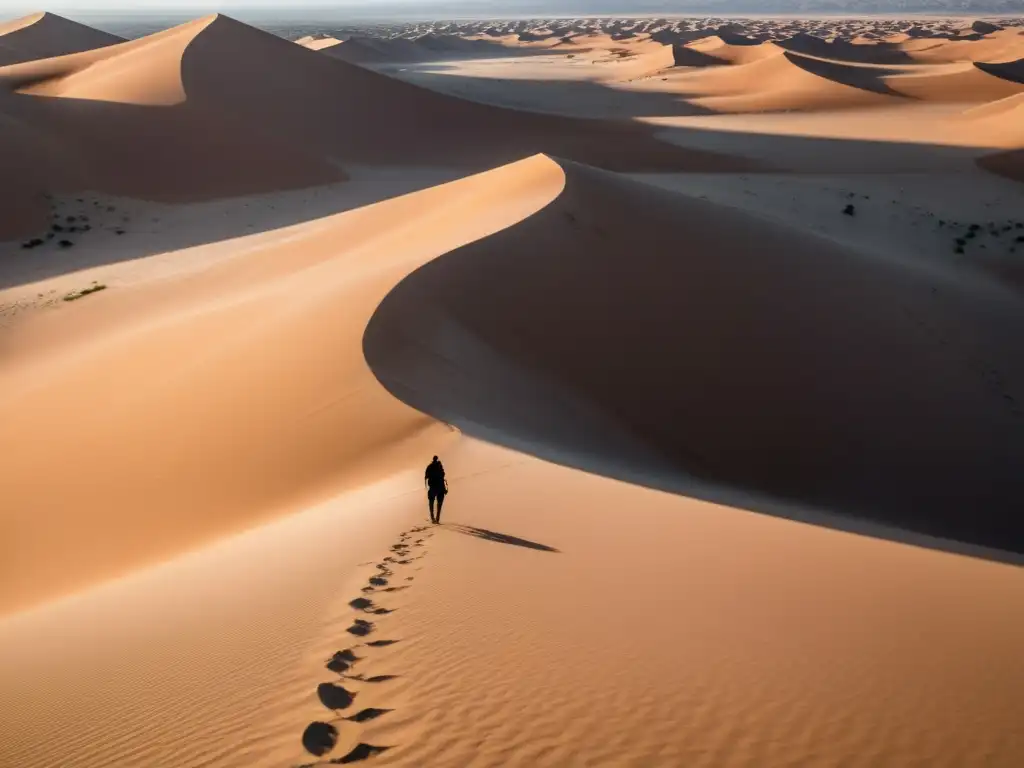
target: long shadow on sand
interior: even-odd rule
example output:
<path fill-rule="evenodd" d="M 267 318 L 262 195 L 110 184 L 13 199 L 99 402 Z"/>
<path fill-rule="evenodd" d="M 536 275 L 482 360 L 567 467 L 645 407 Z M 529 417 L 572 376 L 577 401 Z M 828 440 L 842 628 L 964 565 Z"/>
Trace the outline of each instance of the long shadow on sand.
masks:
<path fill-rule="evenodd" d="M 488 541 L 541 551 L 559 553 L 558 549 L 537 542 L 477 527 L 460 524 L 450 524 L 445 526 L 447 529 Z"/>
<path fill-rule="evenodd" d="M 712 110 L 685 101 L 685 95 L 662 92 L 628 90 L 586 80 L 500 79 L 462 75 L 457 65 L 443 63 L 380 68 L 380 73 L 446 94 L 487 104 L 537 113 L 596 119 L 628 119 L 636 117 L 675 117 L 715 114 Z M 659 80 L 661 75 L 652 75 L 650 79 Z"/>

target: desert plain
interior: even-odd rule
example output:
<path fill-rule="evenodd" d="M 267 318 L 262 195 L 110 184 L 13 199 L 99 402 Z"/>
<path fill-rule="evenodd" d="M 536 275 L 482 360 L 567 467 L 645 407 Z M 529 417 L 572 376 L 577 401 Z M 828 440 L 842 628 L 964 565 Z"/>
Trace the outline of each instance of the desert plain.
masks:
<path fill-rule="evenodd" d="M 299 766 L 360 763 L 385 766 L 1010 767 L 1024 765 L 1024 356 L 1024 22 L 950 18 L 582 19 L 443 21 L 284 37 L 218 14 L 130 40 L 47 12 L 0 24 L 0 594 L 0 766 Z M 422 468 L 440 454 L 451 486 L 440 526 L 428 521 Z"/>

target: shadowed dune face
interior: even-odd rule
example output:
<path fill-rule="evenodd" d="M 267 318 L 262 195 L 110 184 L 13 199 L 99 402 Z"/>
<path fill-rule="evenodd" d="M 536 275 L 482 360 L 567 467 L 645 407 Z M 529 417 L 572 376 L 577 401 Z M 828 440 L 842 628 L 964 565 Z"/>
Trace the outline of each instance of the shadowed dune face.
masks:
<path fill-rule="evenodd" d="M 820 508 L 913 531 L 1023 553 L 1024 527 L 1016 511 L 1024 485 L 1019 469 L 1024 373 L 1015 350 L 1024 325 L 1024 312 L 1016 298 L 938 271 L 925 272 L 858 254 L 821 239 L 695 200 L 688 201 L 590 169 L 564 163 L 566 187 L 557 200 L 523 222 L 431 262 L 397 286 L 377 309 L 364 336 L 365 357 L 381 383 L 402 400 L 463 430 L 550 459 L 662 488 L 787 514 Z"/>
<path fill-rule="evenodd" d="M 447 163 L 482 169 L 542 152 L 558 154 L 613 170 L 757 170 L 757 163 L 711 152 L 681 151 L 654 138 L 648 126 L 532 114 L 468 101 L 430 91 L 297 46 L 252 29 L 221 16 L 189 46 L 182 71 L 189 99 L 214 99 L 233 114 L 254 122 L 271 135 L 286 135 L 339 161 L 378 164 L 428 164 Z M 229 40 L 237 54 L 224 62 L 220 54 Z M 302 89 L 281 73 L 301 73 Z M 340 98 L 324 101 L 318 94 L 335 92 Z M 266 110 L 267 97 L 271 97 L 278 108 Z M 319 96 L 310 99 L 306 89 Z"/>
<path fill-rule="evenodd" d="M 120 37 L 88 27 L 53 14 L 38 13 L 5 23 L 0 24 L 0 66 L 4 66 L 34 60 L 76 53 L 124 42 Z"/>

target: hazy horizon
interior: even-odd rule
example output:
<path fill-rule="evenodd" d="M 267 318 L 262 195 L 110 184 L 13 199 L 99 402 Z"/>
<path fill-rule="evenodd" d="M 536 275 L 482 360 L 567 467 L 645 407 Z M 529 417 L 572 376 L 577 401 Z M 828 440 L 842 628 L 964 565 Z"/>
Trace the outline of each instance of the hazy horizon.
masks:
<path fill-rule="evenodd" d="M 207 2 L 192 0 L 162 0 L 158 5 L 150 4 L 144 8 L 119 0 L 58 0 L 48 3 L 0 5 L 0 17 L 11 18 L 43 10 L 75 18 L 157 18 L 191 17 L 219 12 L 245 17 L 336 20 L 373 18 L 388 19 L 496 18 L 578 16 L 721 15 L 908 15 L 977 16 L 1024 15 L 1024 0 L 909 0 L 902 2 L 887 0 L 681 0 L 557 0 L 553 3 L 540 0 L 446 0 L 442 2 L 427 0 L 305 0 L 295 4 L 284 4 L 279 0 L 214 0 Z"/>

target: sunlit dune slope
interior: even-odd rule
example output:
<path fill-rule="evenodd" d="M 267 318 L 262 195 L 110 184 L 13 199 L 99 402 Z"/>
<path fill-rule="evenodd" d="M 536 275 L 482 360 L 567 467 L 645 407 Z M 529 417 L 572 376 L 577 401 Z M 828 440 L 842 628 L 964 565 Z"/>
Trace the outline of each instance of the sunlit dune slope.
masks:
<path fill-rule="evenodd" d="M 746 64 L 779 55 L 783 51 L 777 44 L 770 42 L 758 42 L 750 40 L 727 42 L 719 36 L 715 35 L 691 42 L 682 47 L 688 50 L 707 57 L 720 64 Z M 684 59 L 681 63 L 688 66 L 692 66 L 689 59 Z"/>
<path fill-rule="evenodd" d="M 122 38 L 78 23 L 50 13 L 41 12 L 0 24 L 0 66 L 69 54 L 124 42 Z"/>
<path fill-rule="evenodd" d="M 1024 146 L 1024 92 L 966 110 L 963 116 L 962 125 L 965 132 L 976 140 L 995 146 L 1016 148 Z"/>
<path fill-rule="evenodd" d="M 289 509 L 341 484 L 374 479 L 389 472 L 388 454 L 428 430 L 448 431 L 393 399 L 368 373 L 361 352 L 361 336 L 374 307 L 394 284 L 424 261 L 531 213 L 557 194 L 563 181 L 554 164 L 534 160 L 327 219 L 238 241 L 239 259 L 168 284 L 105 292 L 0 337 L 0 440 L 19 447 L 0 467 L 4 503 L 0 518 L 5 540 L 19 543 L 0 559 L 1 611 L 75 589 Z M 60 482 L 52 482 L 54 467 L 60 467 Z M 427 434 L 431 446 L 441 438 Z"/>
<path fill-rule="evenodd" d="M 996 100 L 1024 92 L 1024 79 L 1020 62 L 1011 62 L 1002 64 L 965 63 L 930 67 L 919 73 L 898 74 L 885 77 L 885 84 L 895 92 L 918 100 L 956 102 L 976 102 Z"/>
<path fill-rule="evenodd" d="M 569 464 L 660 487 L 789 515 L 805 508 L 832 510 L 850 523 L 864 519 L 943 537 L 1024 552 L 1024 527 L 1016 510 L 1024 487 L 1018 463 L 1024 444 L 1019 426 L 1024 400 L 1024 365 L 1015 351 L 1024 327 L 1024 307 L 1003 289 L 937 267 L 925 270 L 847 250 L 836 243 L 701 201 L 687 199 L 564 162 L 565 190 L 555 202 L 521 223 L 434 261 L 399 285 L 384 301 L 366 332 L 365 355 L 382 384 L 405 402 L 474 434 Z"/>

